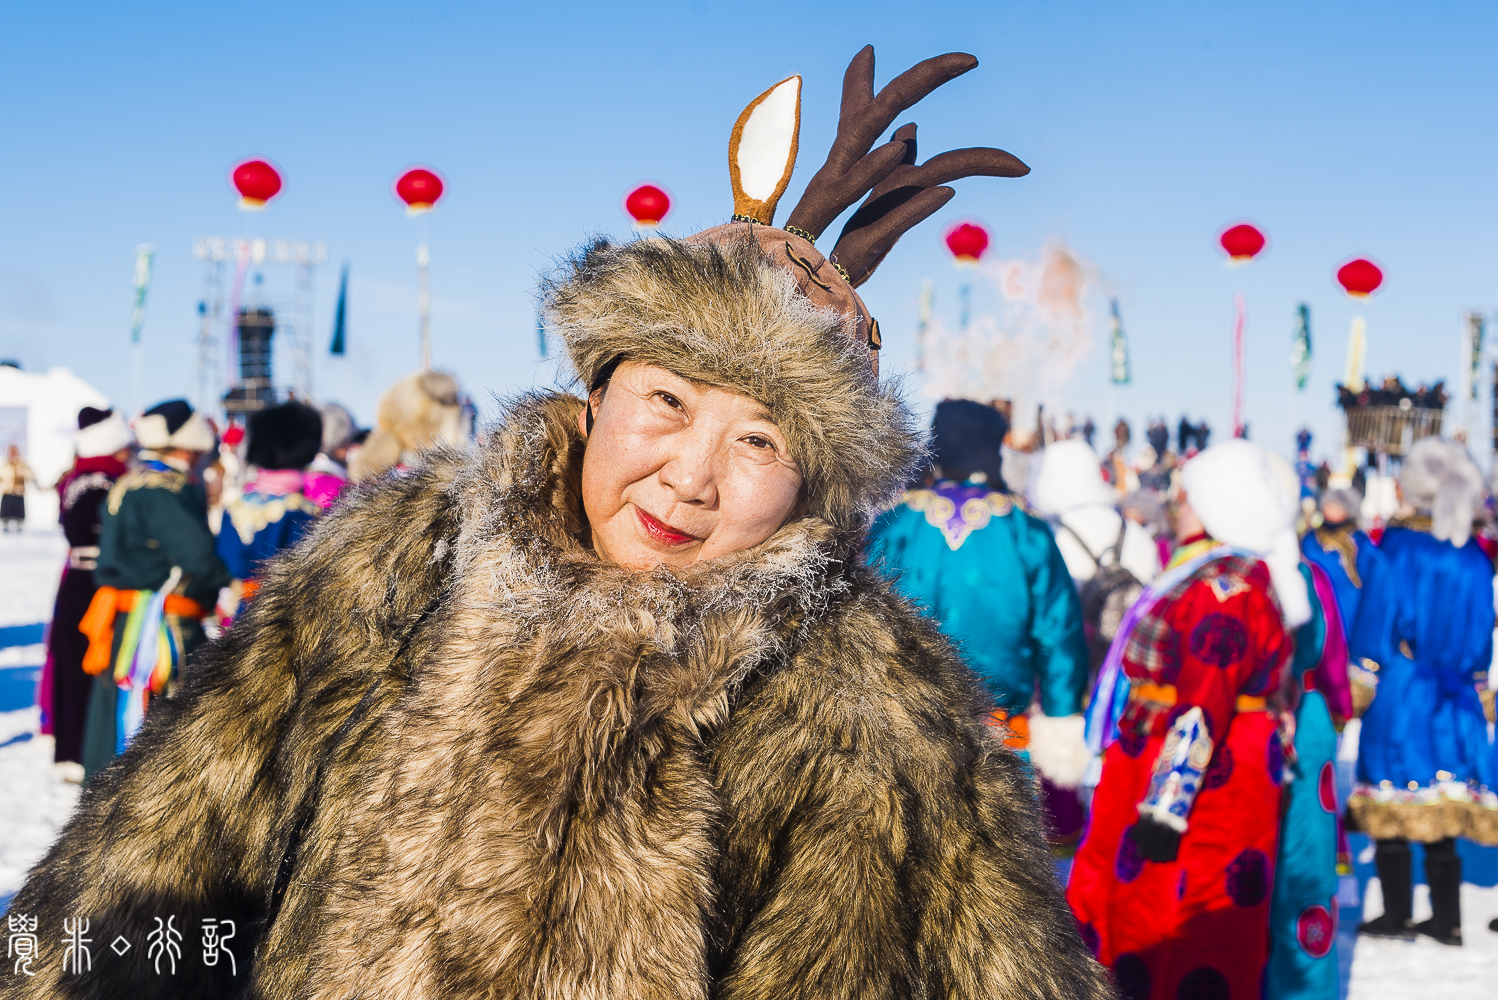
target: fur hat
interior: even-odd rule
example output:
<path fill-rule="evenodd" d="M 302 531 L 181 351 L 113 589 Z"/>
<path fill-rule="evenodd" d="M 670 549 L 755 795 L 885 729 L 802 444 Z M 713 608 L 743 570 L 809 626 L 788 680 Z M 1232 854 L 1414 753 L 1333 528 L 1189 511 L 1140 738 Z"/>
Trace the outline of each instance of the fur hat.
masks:
<path fill-rule="evenodd" d="M 657 365 L 686 378 L 742 393 L 765 405 L 786 435 L 805 479 L 811 510 L 841 528 L 862 527 L 899 492 L 919 449 L 912 416 L 892 389 L 877 384 L 878 325 L 856 292 L 904 232 L 939 209 L 954 193 L 945 182 L 973 175 L 1022 176 L 1029 168 L 1002 150 L 979 148 L 947 152 L 916 165 L 916 125 L 902 125 L 884 145 L 873 146 L 895 118 L 942 84 L 977 66 L 971 55 L 953 53 L 925 60 L 873 93 L 873 47 L 864 47 L 845 73 L 840 119 L 834 148 L 781 229 L 773 225 L 776 207 L 790 180 L 798 150 L 801 78 L 795 75 L 773 86 L 744 109 L 730 135 L 729 161 L 734 203 L 733 221 L 682 240 L 652 238 L 621 246 L 598 241 L 588 245 L 543 286 L 544 311 L 585 387 L 624 357 Z M 826 228 L 863 198 L 826 256 L 815 245 Z"/>
<path fill-rule="evenodd" d="M 904 486 L 919 449 L 914 419 L 890 385 L 880 385 L 870 368 L 867 349 L 848 336 L 849 320 L 834 310 L 820 308 L 799 292 L 794 277 L 765 258 L 757 244 L 746 237 L 733 242 L 696 242 L 653 238 L 619 246 L 598 242 L 586 248 L 547 290 L 546 305 L 550 324 L 565 342 L 580 382 L 590 387 L 605 367 L 622 357 L 665 368 L 684 378 L 741 392 L 763 404 L 786 436 L 805 481 L 811 509 L 834 524 L 848 526 L 865 522 Z"/>
<path fill-rule="evenodd" d="M 422 449 L 438 443 L 459 446 L 464 437 L 463 414 L 458 399 L 458 384 L 453 376 L 443 372 L 423 371 L 406 376 L 395 383 L 381 395 L 377 409 L 377 425 L 350 461 L 350 476 L 356 480 L 379 474 L 409 458 Z"/>
<path fill-rule="evenodd" d="M 943 478 L 965 480 L 976 472 L 983 472 L 996 490 L 1003 487 L 1001 447 L 1010 427 L 1008 419 L 991 406 L 971 400 L 945 400 L 938 404 L 933 418 L 931 442 L 932 458 Z"/>
<path fill-rule="evenodd" d="M 1209 535 L 1220 542 L 1256 553 L 1268 566 L 1286 625 L 1293 629 L 1310 620 L 1311 610 L 1305 580 L 1299 570 L 1301 555 L 1294 525 L 1299 511 L 1297 479 L 1285 460 L 1244 439 L 1232 439 L 1207 448 L 1185 464 L 1181 480 L 1187 499 Z"/>
<path fill-rule="evenodd" d="M 1119 505 L 1120 510 L 1125 512 L 1131 509 L 1137 511 L 1144 520 L 1144 524 L 1151 528 L 1152 532 L 1166 527 L 1164 505 L 1158 495 L 1153 490 L 1139 489 L 1128 493 Z"/>
<path fill-rule="evenodd" d="M 1040 470 L 1032 489 L 1032 503 L 1038 512 L 1049 515 L 1058 515 L 1080 506 L 1113 505 L 1113 496 L 1102 478 L 1101 461 L 1092 447 L 1079 437 L 1055 442 L 1042 451 Z"/>
<path fill-rule="evenodd" d="M 333 452 L 351 443 L 357 429 L 353 416 L 347 408 L 337 403 L 327 403 L 317 408 L 322 420 L 322 430 L 321 451 L 331 456 Z"/>
<path fill-rule="evenodd" d="M 1432 518 L 1432 535 L 1438 539 L 1451 541 L 1456 547 L 1464 546 L 1470 536 L 1477 505 L 1483 489 L 1482 476 L 1462 445 L 1436 437 L 1427 437 L 1416 442 L 1404 460 L 1398 479 L 1406 502 L 1419 510 L 1428 510 Z"/>
<path fill-rule="evenodd" d="M 133 422 L 137 441 L 142 448 L 157 450 L 180 448 L 190 451 L 205 452 L 213 450 L 217 444 L 217 439 L 211 427 L 184 399 L 174 399 L 159 404 L 146 411 Z"/>
<path fill-rule="evenodd" d="M 80 458 L 93 458 L 107 456 L 132 446 L 134 442 L 132 434 L 122 418 L 111 409 L 102 410 L 92 407 L 84 407 L 78 414 L 79 431 L 75 437 L 75 453 Z"/>
<path fill-rule="evenodd" d="M 317 455 L 322 443 L 323 423 L 319 411 L 308 405 L 294 400 L 252 412 L 249 416 L 246 455 L 246 463 L 267 470 L 304 470 Z"/>
<path fill-rule="evenodd" d="M 1348 512 L 1347 522 L 1355 524 L 1359 521 L 1363 498 L 1357 490 L 1349 486 L 1328 488 L 1321 495 L 1318 506 L 1324 511 L 1326 503 L 1335 503 Z"/>

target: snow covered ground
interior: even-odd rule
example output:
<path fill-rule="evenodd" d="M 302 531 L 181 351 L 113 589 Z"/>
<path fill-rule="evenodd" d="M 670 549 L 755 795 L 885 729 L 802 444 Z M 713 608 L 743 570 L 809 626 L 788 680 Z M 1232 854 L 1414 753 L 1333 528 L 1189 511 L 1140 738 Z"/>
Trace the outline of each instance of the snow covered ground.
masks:
<path fill-rule="evenodd" d="M 50 738 L 36 735 L 39 712 L 34 708 L 0 713 L 0 799 L 0 909 L 4 909 L 23 882 L 27 871 L 42 856 L 72 812 L 79 795 L 79 786 L 65 782 L 53 772 L 53 746 Z"/>
<path fill-rule="evenodd" d="M 33 629 L 15 629 L 48 621 L 66 546 L 59 531 L 34 528 L 18 535 L 0 535 L 0 912 L 21 885 L 28 869 L 41 857 L 77 803 L 78 789 L 53 774 L 51 738 L 37 735 L 39 712 L 31 703 L 45 651 Z M 1451 948 L 1423 939 L 1408 943 L 1358 938 L 1350 932 L 1359 918 L 1357 907 L 1344 908 L 1338 946 L 1351 952 L 1351 980 L 1344 980 L 1347 1000 L 1463 1000 L 1498 996 L 1498 935 L 1487 930 L 1487 923 L 1498 915 L 1498 886 L 1463 886 L 1464 948 Z M 1364 908 L 1370 916 L 1382 911 L 1377 878 L 1364 885 Z M 1416 919 L 1429 916 L 1428 891 L 1421 885 L 1416 889 Z"/>
<path fill-rule="evenodd" d="M 1424 937 L 1410 942 L 1359 937 L 1356 941 L 1347 1000 L 1391 1000 L 1417 997 L 1421 1000 L 1473 1000 L 1498 996 L 1498 935 L 1488 929 L 1488 922 L 1498 917 L 1498 888 L 1463 884 L 1461 901 L 1464 944 L 1461 948 L 1442 945 Z M 1383 912 L 1379 884 L 1376 878 L 1366 883 L 1364 908 L 1370 916 Z M 1415 891 L 1414 916 L 1417 921 L 1430 917 L 1429 889 L 1421 884 Z"/>
<path fill-rule="evenodd" d="M 59 529 L 50 527 L 0 535 L 0 911 L 23 883 L 27 870 L 41 857 L 76 805 L 80 788 L 65 782 L 53 772 L 53 747 L 51 737 L 38 735 L 39 711 L 34 705 L 36 686 L 46 651 L 33 627 L 49 621 L 67 545 Z"/>

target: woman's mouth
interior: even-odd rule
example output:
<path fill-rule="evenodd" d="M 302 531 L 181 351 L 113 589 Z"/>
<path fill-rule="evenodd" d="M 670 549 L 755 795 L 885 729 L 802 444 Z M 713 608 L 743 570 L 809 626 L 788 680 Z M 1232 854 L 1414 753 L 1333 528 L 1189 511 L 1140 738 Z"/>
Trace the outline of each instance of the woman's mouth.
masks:
<path fill-rule="evenodd" d="M 648 537 L 655 541 L 668 546 L 678 546 L 701 540 L 695 536 L 677 529 L 654 517 L 641 508 L 636 506 L 637 519 Z"/>

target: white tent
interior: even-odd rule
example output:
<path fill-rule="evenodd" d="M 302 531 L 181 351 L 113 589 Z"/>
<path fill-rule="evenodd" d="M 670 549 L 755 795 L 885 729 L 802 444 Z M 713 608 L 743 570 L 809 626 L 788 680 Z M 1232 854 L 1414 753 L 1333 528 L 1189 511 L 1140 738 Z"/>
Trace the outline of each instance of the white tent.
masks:
<path fill-rule="evenodd" d="M 102 393 L 64 367 L 53 367 L 45 373 L 28 372 L 6 365 L 0 365 L 0 457 L 11 443 L 17 445 L 38 480 L 28 491 L 27 502 L 28 523 L 36 526 L 56 523 L 58 510 L 56 492 L 51 488 L 73 464 L 78 411 L 85 406 L 108 408 L 109 402 Z"/>

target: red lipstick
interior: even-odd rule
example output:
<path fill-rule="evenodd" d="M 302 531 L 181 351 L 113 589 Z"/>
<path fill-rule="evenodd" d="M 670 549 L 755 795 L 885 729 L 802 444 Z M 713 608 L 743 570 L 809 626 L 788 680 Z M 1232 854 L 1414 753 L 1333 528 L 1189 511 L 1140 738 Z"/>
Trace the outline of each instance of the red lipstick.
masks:
<path fill-rule="evenodd" d="M 647 536 L 656 541 L 669 546 L 676 546 L 699 540 L 696 536 L 681 531 L 659 520 L 637 506 L 636 511 L 638 519 Z"/>

